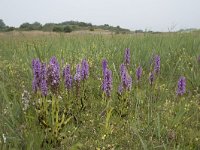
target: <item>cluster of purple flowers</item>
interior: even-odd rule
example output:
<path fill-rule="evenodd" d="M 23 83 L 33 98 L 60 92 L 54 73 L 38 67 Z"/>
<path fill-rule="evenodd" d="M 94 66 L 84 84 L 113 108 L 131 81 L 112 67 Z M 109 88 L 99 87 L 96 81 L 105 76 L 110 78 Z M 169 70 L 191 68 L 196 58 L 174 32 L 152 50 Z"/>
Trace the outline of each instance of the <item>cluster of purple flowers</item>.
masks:
<path fill-rule="evenodd" d="M 160 56 L 158 55 L 156 55 L 154 59 L 154 71 L 156 74 L 160 72 Z"/>
<path fill-rule="evenodd" d="M 76 67 L 76 72 L 74 78 L 74 79 L 76 82 L 80 82 L 82 80 L 86 80 L 88 78 L 89 74 L 89 65 L 87 61 L 85 60 L 87 59 L 83 59 L 81 65 L 79 63 Z"/>
<path fill-rule="evenodd" d="M 41 90 L 43 96 L 46 96 L 47 94 L 47 88 L 46 73 L 47 73 L 46 68 L 46 64 L 42 63 L 41 63 L 39 59 L 34 59 L 32 62 L 32 66 L 34 78 L 33 77 L 32 87 L 34 92 L 39 92 L 37 91 Z"/>
<path fill-rule="evenodd" d="M 106 59 L 103 59 L 102 62 L 102 67 L 103 73 L 104 75 L 107 68 L 107 65 L 108 63 Z"/>
<path fill-rule="evenodd" d="M 74 76 L 74 78 L 75 82 L 80 83 L 81 79 L 81 67 L 79 63 L 76 67 L 76 72 Z"/>
<path fill-rule="evenodd" d="M 149 78 L 149 82 L 151 86 L 152 86 L 156 76 L 154 76 L 160 72 L 160 56 L 159 55 L 155 55 L 154 60 L 154 71 L 150 72 Z"/>
<path fill-rule="evenodd" d="M 126 66 L 123 64 L 121 64 L 120 69 L 121 82 L 118 88 L 118 92 L 120 95 L 123 91 L 124 90 L 131 90 L 132 84 L 132 79 L 130 75 L 128 73 Z"/>
<path fill-rule="evenodd" d="M 89 65 L 87 61 L 85 60 L 87 59 L 83 59 L 82 61 L 81 68 L 81 79 L 84 80 L 88 78 L 89 74 Z"/>
<path fill-rule="evenodd" d="M 47 76 L 47 71 L 46 64 L 44 63 L 42 63 L 41 68 L 41 82 L 40 87 L 41 85 L 41 91 L 43 96 L 47 96 L 48 89 L 47 84 L 47 79 L 46 74 Z"/>
<path fill-rule="evenodd" d="M 58 90 L 59 85 L 60 81 L 60 67 L 58 62 L 55 56 L 53 56 L 50 61 L 47 69 L 47 82 L 50 87 L 51 91 L 54 93 L 56 93 Z"/>
<path fill-rule="evenodd" d="M 34 78 L 33 77 L 32 87 L 34 92 L 37 92 L 40 88 L 41 73 L 41 63 L 39 59 L 34 59 L 32 62 L 32 66 Z"/>
<path fill-rule="evenodd" d="M 32 61 L 32 65 L 33 73 L 34 76 L 32 84 L 33 90 L 34 92 L 38 92 L 40 90 L 43 96 L 47 96 L 48 92 L 48 89 L 50 89 L 52 93 L 57 93 L 58 91 L 59 86 L 60 82 L 60 67 L 56 57 L 52 57 L 50 60 L 49 64 L 47 66 L 45 63 L 41 63 L 39 59 L 35 59 Z M 76 72 L 73 78 L 73 75 L 72 77 L 70 66 L 69 64 L 64 67 L 63 71 L 63 75 L 65 87 L 68 91 L 72 88 L 73 84 L 73 79 L 74 81 L 78 92 L 81 85 L 81 81 L 85 81 L 89 76 L 89 65 L 86 59 L 83 59 L 81 63 L 76 66 Z M 120 74 L 121 80 L 120 84 L 118 88 L 118 92 L 120 95 L 124 91 L 130 91 L 132 87 L 132 79 L 128 72 L 127 65 L 131 64 L 130 63 L 130 50 L 128 47 L 126 50 L 125 48 L 124 62 L 120 67 Z M 112 86 L 112 72 L 108 67 L 108 63 L 106 59 L 103 59 L 102 62 L 103 81 L 102 85 L 102 89 L 108 98 L 109 97 L 111 96 Z M 161 56 L 157 55 L 154 58 L 154 70 L 150 72 L 149 77 L 149 83 L 152 87 L 155 77 L 155 75 L 159 73 L 160 71 L 160 57 Z M 177 95 L 183 95 L 186 91 L 186 81 L 185 77 L 180 77 L 180 78 L 178 82 L 177 92 L 176 90 Z M 141 66 L 138 66 L 135 73 L 136 75 L 137 82 L 139 82 L 142 76 L 142 72 L 143 70 Z M 197 60 L 200 61 L 200 55 Z"/>
<path fill-rule="evenodd" d="M 125 49 L 124 58 L 124 63 L 125 65 L 129 65 L 130 63 L 130 49 L 128 48 Z"/>
<path fill-rule="evenodd" d="M 150 72 L 149 78 L 149 82 L 151 86 L 153 85 L 154 77 L 154 73 L 152 72 Z"/>
<path fill-rule="evenodd" d="M 112 96 L 111 95 L 112 85 L 112 71 L 107 68 L 107 60 L 105 59 L 103 59 L 102 63 L 103 77 L 102 89 L 105 93 L 107 96 L 108 97 Z"/>
<path fill-rule="evenodd" d="M 67 64 L 63 71 L 63 75 L 65 84 L 65 88 L 68 90 L 70 90 L 72 88 L 73 78 L 71 74 L 70 67 L 69 63 L 68 66 Z"/>
<path fill-rule="evenodd" d="M 142 67 L 140 65 L 136 70 L 136 75 L 137 81 L 139 81 L 142 75 Z"/>
<path fill-rule="evenodd" d="M 178 81 L 177 89 L 176 93 L 178 94 L 176 95 L 183 95 L 186 91 L 186 78 L 182 76 L 181 76 Z"/>
<path fill-rule="evenodd" d="M 35 59 L 32 61 L 32 65 L 33 73 L 34 77 L 32 87 L 33 87 L 33 91 L 36 92 L 39 90 L 41 90 L 43 96 L 46 96 L 48 91 L 48 84 L 49 86 L 53 92 L 57 92 L 55 91 L 58 87 L 60 78 L 59 69 L 59 65 L 55 57 L 52 57 L 48 66 L 48 68 L 45 63 L 41 63 L 39 59 Z"/>
<path fill-rule="evenodd" d="M 103 85 L 102 90 L 106 93 L 107 97 L 110 97 L 111 96 L 112 84 L 112 71 L 108 69 L 106 69 L 105 72 L 103 81 Z"/>
<path fill-rule="evenodd" d="M 34 59 L 32 62 L 33 75 L 34 75 L 32 86 L 34 92 L 41 91 L 43 96 L 46 96 L 48 91 L 48 87 L 52 92 L 53 93 L 57 93 L 58 91 L 59 86 L 60 82 L 60 67 L 56 57 L 52 57 L 48 65 L 44 64 L 46 63 L 41 63 L 39 59 Z M 89 66 L 88 62 L 84 59 L 81 66 L 79 65 L 77 65 L 76 73 L 74 77 L 74 79 L 78 84 L 80 87 L 80 81 L 83 80 L 87 79 L 89 75 Z M 70 67 L 69 63 L 63 70 L 63 75 L 65 86 L 66 89 L 69 90 L 72 88 L 73 78 L 71 74 Z"/>

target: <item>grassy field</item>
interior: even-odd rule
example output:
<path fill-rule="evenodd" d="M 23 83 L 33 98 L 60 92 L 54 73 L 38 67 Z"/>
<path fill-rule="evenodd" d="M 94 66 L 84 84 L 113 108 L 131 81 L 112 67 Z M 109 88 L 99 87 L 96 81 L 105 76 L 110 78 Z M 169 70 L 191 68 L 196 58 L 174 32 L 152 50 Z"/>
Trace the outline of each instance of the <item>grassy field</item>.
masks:
<path fill-rule="evenodd" d="M 13 32 L 0 34 L 0 149 L 95 149 L 168 149 L 200 149 L 200 62 L 198 63 L 197 59 L 200 54 L 200 32 L 184 33 L 144 34 L 121 35 L 103 34 L 46 34 L 16 33 Z M 54 97 L 60 109 L 65 108 L 67 112 L 65 117 L 67 121 L 61 132 L 56 137 L 54 133 L 46 131 L 51 127 L 45 127 L 46 121 L 42 126 L 36 103 L 42 98 L 32 92 L 32 82 L 33 78 L 32 65 L 32 59 L 38 58 L 43 62 L 48 63 L 52 56 L 56 56 L 60 65 L 61 72 L 66 63 L 71 65 L 71 71 L 74 76 L 76 70 L 76 66 L 83 58 L 87 59 L 89 66 L 89 77 L 84 84 L 84 96 L 81 95 L 84 105 L 84 109 L 81 109 L 80 101 L 75 95 L 75 88 L 69 94 L 64 88 L 62 76 L 59 88 L 60 92 L 59 96 L 50 96 L 45 99 L 52 105 Z M 125 96 L 121 96 L 117 93 L 120 80 L 119 66 L 123 63 L 125 48 L 130 48 L 131 55 L 131 59 L 128 71 L 132 78 L 133 82 L 131 91 L 128 91 Z M 113 85 L 110 98 L 106 98 L 101 89 L 101 85 L 103 79 L 101 62 L 103 58 L 107 59 L 109 68 L 112 72 Z M 152 59 L 156 55 L 160 55 L 161 61 L 161 67 L 160 72 L 155 79 L 151 87 L 149 83 L 149 73 L 153 70 Z M 182 96 L 176 96 L 177 83 L 180 76 L 185 76 L 186 80 L 186 93 Z M 136 69 L 140 64 L 144 70 L 139 85 L 136 81 Z M 25 112 L 23 103 L 24 95 L 29 103 L 27 110 Z M 52 137 L 60 138 L 60 142 L 51 141 Z M 53 105 L 49 111 L 49 117 L 53 116 Z M 61 119 L 62 115 L 57 114 Z"/>

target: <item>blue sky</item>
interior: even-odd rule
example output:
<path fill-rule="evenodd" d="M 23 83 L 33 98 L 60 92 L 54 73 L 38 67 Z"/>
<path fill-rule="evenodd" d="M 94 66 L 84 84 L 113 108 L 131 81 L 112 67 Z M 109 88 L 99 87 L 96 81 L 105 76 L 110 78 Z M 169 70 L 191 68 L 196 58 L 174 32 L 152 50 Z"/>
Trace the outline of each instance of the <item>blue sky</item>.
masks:
<path fill-rule="evenodd" d="M 119 25 L 119 26 L 133 30 L 138 29 L 160 31 L 177 30 L 181 28 L 200 28 L 200 0 L 97 0 L 31 0 L 0 0 L 0 19 L 3 19 L 6 24 L 10 26 L 16 26 L 16 27 L 25 22 L 29 22 L 31 23 L 37 21 L 43 24 L 49 22 L 53 22 L 57 23 L 71 20 L 88 22 L 99 25 L 102 24 L 109 24 L 115 26 Z"/>

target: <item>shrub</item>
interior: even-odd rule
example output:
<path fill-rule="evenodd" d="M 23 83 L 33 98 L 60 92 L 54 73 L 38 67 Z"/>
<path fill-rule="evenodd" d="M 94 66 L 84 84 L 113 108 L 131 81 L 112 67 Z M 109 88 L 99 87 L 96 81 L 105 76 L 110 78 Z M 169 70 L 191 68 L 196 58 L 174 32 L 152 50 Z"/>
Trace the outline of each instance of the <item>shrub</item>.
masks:
<path fill-rule="evenodd" d="M 7 27 L 5 30 L 5 32 L 9 32 L 15 30 L 15 28 L 13 27 Z"/>
<path fill-rule="evenodd" d="M 92 27 L 89 28 L 90 31 L 94 31 L 94 28 Z"/>
<path fill-rule="evenodd" d="M 72 32 L 72 28 L 69 26 L 65 26 L 63 30 L 65 33 L 69 33 Z"/>
<path fill-rule="evenodd" d="M 53 32 L 63 32 L 63 28 L 58 26 L 54 26 L 56 27 L 53 27 Z"/>
<path fill-rule="evenodd" d="M 35 30 L 41 30 L 42 29 L 42 25 L 38 22 L 35 22 L 31 24 L 29 23 L 25 23 L 21 24 L 19 28 L 22 30 L 28 30 L 26 31 Z"/>
<path fill-rule="evenodd" d="M 0 19 L 0 29 L 2 29 L 6 27 L 6 26 L 2 19 Z"/>

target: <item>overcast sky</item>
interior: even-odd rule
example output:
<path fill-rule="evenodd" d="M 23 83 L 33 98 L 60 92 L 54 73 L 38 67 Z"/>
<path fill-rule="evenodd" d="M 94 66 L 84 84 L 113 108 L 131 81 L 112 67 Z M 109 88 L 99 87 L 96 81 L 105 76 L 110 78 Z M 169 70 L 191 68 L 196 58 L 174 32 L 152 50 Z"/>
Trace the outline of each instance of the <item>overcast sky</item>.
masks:
<path fill-rule="evenodd" d="M 119 25 L 119 26 L 133 30 L 138 29 L 145 29 L 157 31 L 168 31 L 168 29 L 172 29 L 177 30 L 181 28 L 200 28 L 200 0 L 97 0 L 32 0 L 0 0 L 0 19 L 3 19 L 6 24 L 10 26 L 16 26 L 16 27 L 25 22 L 31 22 L 37 21 L 43 24 L 49 22 L 53 22 L 57 23 L 71 20 L 88 22 L 99 25 L 102 24 L 109 24 L 115 26 Z"/>

